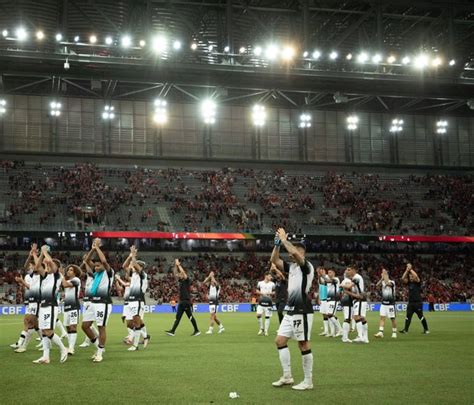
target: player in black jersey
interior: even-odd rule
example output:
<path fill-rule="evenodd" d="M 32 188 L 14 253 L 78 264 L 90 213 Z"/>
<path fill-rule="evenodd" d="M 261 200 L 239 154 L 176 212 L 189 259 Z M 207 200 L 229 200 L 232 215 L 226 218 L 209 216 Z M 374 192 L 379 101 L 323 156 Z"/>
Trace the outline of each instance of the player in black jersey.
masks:
<path fill-rule="evenodd" d="M 201 335 L 197 325 L 195 318 L 193 317 L 191 300 L 190 293 L 190 280 L 186 272 L 180 263 L 179 259 L 176 259 L 173 269 L 173 273 L 178 280 L 179 286 L 179 293 L 180 297 L 175 321 L 172 328 L 170 330 L 164 331 L 170 336 L 174 336 L 177 328 L 180 322 L 183 313 L 186 313 L 192 324 L 194 329 L 192 336 L 196 336 Z"/>
<path fill-rule="evenodd" d="M 421 296 L 421 281 L 418 275 L 413 269 L 412 265 L 408 263 L 405 271 L 402 277 L 403 283 L 408 285 L 409 290 L 409 294 L 406 317 L 404 329 L 399 332 L 402 333 L 406 333 L 408 332 L 413 314 L 416 313 L 420 320 L 422 324 L 424 329 L 423 334 L 430 334 L 429 330 L 428 325 L 423 313 L 423 304 Z"/>
<path fill-rule="evenodd" d="M 284 274 L 272 263 L 270 271 L 273 274 L 276 281 L 275 284 L 275 301 L 280 325 L 284 317 L 284 311 L 287 304 L 288 296 L 288 287 L 287 280 Z"/>

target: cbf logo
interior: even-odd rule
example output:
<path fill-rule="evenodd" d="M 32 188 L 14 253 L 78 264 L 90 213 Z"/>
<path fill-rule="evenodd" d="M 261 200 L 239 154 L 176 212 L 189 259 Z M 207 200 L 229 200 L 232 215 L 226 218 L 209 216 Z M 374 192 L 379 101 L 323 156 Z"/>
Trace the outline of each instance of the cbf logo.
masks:
<path fill-rule="evenodd" d="M 1 315 L 16 315 L 23 314 L 24 312 L 24 307 L 20 306 L 2 306 L 1 309 Z"/>

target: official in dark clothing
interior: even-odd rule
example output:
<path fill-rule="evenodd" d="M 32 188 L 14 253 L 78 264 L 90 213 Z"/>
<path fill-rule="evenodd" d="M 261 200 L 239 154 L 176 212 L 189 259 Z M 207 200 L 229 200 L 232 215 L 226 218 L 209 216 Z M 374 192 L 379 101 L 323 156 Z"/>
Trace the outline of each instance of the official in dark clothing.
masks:
<path fill-rule="evenodd" d="M 423 303 L 421 295 L 421 281 L 417 274 L 413 269 L 411 264 L 408 263 L 405 271 L 402 277 L 403 283 L 408 285 L 409 291 L 408 303 L 407 308 L 406 316 L 405 325 L 404 329 L 399 332 L 402 333 L 406 333 L 408 332 L 413 314 L 416 313 L 422 324 L 424 329 L 423 334 L 429 334 L 428 324 L 423 314 Z"/>
<path fill-rule="evenodd" d="M 180 322 L 183 313 L 186 313 L 192 324 L 194 329 L 192 336 L 197 336 L 201 334 L 199 330 L 195 319 L 192 312 L 192 306 L 190 294 L 190 280 L 186 272 L 181 265 L 180 261 L 176 258 L 175 263 L 173 268 L 173 272 L 175 276 L 178 280 L 179 286 L 179 297 L 180 295 L 175 321 L 172 328 L 165 332 L 170 336 L 174 336 L 177 328 Z"/>

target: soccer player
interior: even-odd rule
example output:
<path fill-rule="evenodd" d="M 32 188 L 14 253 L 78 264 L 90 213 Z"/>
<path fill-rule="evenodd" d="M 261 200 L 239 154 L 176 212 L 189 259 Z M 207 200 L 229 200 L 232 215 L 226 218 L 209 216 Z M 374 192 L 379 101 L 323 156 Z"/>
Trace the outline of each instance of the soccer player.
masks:
<path fill-rule="evenodd" d="M 134 335 L 132 318 L 129 314 L 129 308 L 128 303 L 130 292 L 130 274 L 131 270 L 129 265 L 126 267 L 124 262 L 123 268 L 124 272 L 124 276 L 123 278 L 118 274 L 115 276 L 117 283 L 124 291 L 123 295 L 124 301 L 122 315 L 122 322 L 126 322 L 127 330 L 128 333 L 126 338 L 122 341 L 130 346 L 133 342 L 133 335 Z"/>
<path fill-rule="evenodd" d="M 225 331 L 223 324 L 217 319 L 218 303 L 218 299 L 220 291 L 220 287 L 215 278 L 214 272 L 211 271 L 210 273 L 202 283 L 209 285 L 209 290 L 208 297 L 209 303 L 210 321 L 210 325 L 208 330 L 205 334 L 213 334 L 213 328 L 215 322 L 219 327 L 218 332 L 219 334 Z"/>
<path fill-rule="evenodd" d="M 97 328 L 93 324 L 95 319 L 95 315 L 93 309 L 92 302 L 90 301 L 91 297 L 91 289 L 94 278 L 92 268 L 93 264 L 90 260 L 93 253 L 93 249 L 83 256 L 83 262 L 80 267 L 85 270 L 86 274 L 86 279 L 83 299 L 82 322 L 82 329 L 90 329 L 92 334 L 97 338 L 99 335 Z M 87 347 L 91 345 L 91 341 L 86 333 L 85 338 L 83 342 L 78 346 L 82 348 Z"/>
<path fill-rule="evenodd" d="M 313 389 L 312 375 L 313 359 L 310 343 L 313 318 L 313 308 L 308 294 L 310 290 L 314 276 L 314 269 L 312 265 L 305 257 L 306 248 L 304 244 L 300 243 L 293 244 L 288 241 L 285 229 L 279 228 L 275 238 L 275 245 L 271 257 L 271 262 L 281 271 L 288 275 L 288 297 L 287 312 L 279 328 L 275 342 L 278 349 L 280 361 L 283 371 L 283 376 L 271 385 L 275 387 L 294 384 L 294 380 L 292 376 L 290 353 L 287 343 L 290 338 L 297 340 L 302 357 L 304 376 L 304 381 L 291 387 L 296 390 L 308 390 Z M 280 248 L 282 244 L 289 254 L 291 263 L 284 262 L 280 257 Z"/>
<path fill-rule="evenodd" d="M 264 275 L 264 280 L 258 282 L 257 287 L 257 295 L 259 296 L 259 300 L 256 313 L 259 327 L 258 335 L 263 335 L 268 336 L 268 332 L 270 324 L 270 320 L 272 315 L 272 305 L 273 307 L 272 297 L 275 292 L 275 284 L 272 280 L 272 274 L 268 271 Z M 263 327 L 262 316 L 265 313 L 265 323 Z"/>
<path fill-rule="evenodd" d="M 128 301 L 128 314 L 132 321 L 134 333 L 133 334 L 133 345 L 127 350 L 132 351 L 137 351 L 140 338 L 143 334 L 144 340 L 143 348 L 146 348 L 151 337 L 147 334 L 145 325 L 143 321 L 144 316 L 145 294 L 148 287 L 148 283 L 147 276 L 144 270 L 146 266 L 145 262 L 136 260 L 136 256 L 138 251 L 135 246 L 131 246 L 130 261 L 129 265 L 131 269 L 130 286 Z"/>
<path fill-rule="evenodd" d="M 379 332 L 374 335 L 377 338 L 384 338 L 384 330 L 385 320 L 387 316 L 391 319 L 392 327 L 392 338 L 397 338 L 396 312 L 395 305 L 395 285 L 394 281 L 389 279 L 388 273 L 386 269 L 382 267 L 382 272 L 381 279 L 377 282 L 376 287 L 382 286 L 382 303 L 380 309 L 380 313 Z"/>
<path fill-rule="evenodd" d="M 346 270 L 344 274 L 344 279 L 340 285 L 341 301 L 341 305 L 343 309 L 343 313 L 344 319 L 343 326 L 342 343 L 352 343 L 352 341 L 349 337 L 349 333 L 351 329 L 351 322 L 353 319 L 353 302 L 352 298 L 348 293 L 352 285 L 352 282 L 348 276 Z"/>
<path fill-rule="evenodd" d="M 183 313 L 187 313 L 186 314 L 193 325 L 194 331 L 191 336 L 199 336 L 200 334 L 195 318 L 193 317 L 191 300 L 190 293 L 190 280 L 186 272 L 180 263 L 179 259 L 175 259 L 175 263 L 173 268 L 173 272 L 178 281 L 179 285 L 179 301 L 175 321 L 172 328 L 170 330 L 164 331 L 170 336 L 174 336 L 177 328 L 180 322 Z"/>
<path fill-rule="evenodd" d="M 77 326 L 79 317 L 80 305 L 79 299 L 81 282 L 80 283 L 81 269 L 76 265 L 70 265 L 66 267 L 65 276 L 62 280 L 62 285 L 65 291 L 64 304 L 64 324 L 67 329 L 68 345 L 68 355 L 74 355 L 75 351 L 75 345 L 77 338 Z"/>
<path fill-rule="evenodd" d="M 94 278 L 90 289 L 90 298 L 92 305 L 92 310 L 94 317 L 93 321 L 97 324 L 99 331 L 98 343 L 96 352 L 92 357 L 93 362 L 102 362 L 106 339 L 106 328 L 112 309 L 111 293 L 114 277 L 114 271 L 109 265 L 105 256 L 100 247 L 101 240 L 96 238 L 93 243 L 92 250 L 97 256 L 99 260 L 93 263 L 92 269 Z M 92 343 L 96 344 L 97 340 L 96 336 L 90 327 L 91 322 L 85 323 L 85 316 L 82 327 Z"/>
<path fill-rule="evenodd" d="M 35 330 L 42 339 L 41 332 L 38 327 L 38 318 L 40 299 L 40 293 L 41 277 L 35 267 L 35 264 L 38 259 L 37 254 L 37 245 L 33 244 L 24 266 L 26 271 L 24 278 L 18 276 L 15 279 L 18 284 L 24 287 L 24 298 L 26 307 L 26 311 L 24 319 L 24 329 L 21 333 L 18 341 L 10 346 L 15 349 L 15 352 L 20 353 L 25 352 L 28 344 Z"/>
<path fill-rule="evenodd" d="M 279 320 L 280 325 L 284 317 L 284 312 L 287 304 L 288 296 L 288 289 L 287 280 L 284 274 L 271 262 L 271 267 L 270 271 L 273 274 L 276 281 L 275 286 L 276 304 Z"/>
<path fill-rule="evenodd" d="M 63 323 L 60 319 L 59 315 L 64 313 L 64 301 L 62 295 L 60 291 L 57 292 L 58 312 L 58 316 L 56 322 L 56 327 L 59 328 L 60 334 L 60 338 L 62 339 L 67 337 L 68 335 Z M 62 268 L 58 269 L 61 270 L 61 269 Z"/>
<path fill-rule="evenodd" d="M 369 343 L 368 336 L 368 326 L 366 318 L 367 307 L 366 296 L 365 292 L 364 281 L 362 277 L 355 266 L 351 266 L 347 268 L 347 274 L 352 283 L 351 290 L 346 292 L 353 298 L 353 311 L 358 337 L 353 340 L 354 343 Z"/>
<path fill-rule="evenodd" d="M 408 263 L 405 271 L 402 277 L 403 283 L 408 285 L 409 290 L 409 294 L 407 310 L 405 324 L 404 329 L 399 332 L 404 334 L 408 332 L 413 314 L 416 313 L 422 324 L 424 330 L 423 333 L 428 334 L 430 333 L 427 322 L 424 316 L 423 311 L 423 304 L 421 296 L 421 281 L 418 275 L 413 269 L 412 265 Z"/>
<path fill-rule="evenodd" d="M 61 283 L 61 275 L 58 270 L 60 266 L 59 262 L 52 259 L 49 253 L 49 246 L 45 245 L 41 247 L 41 253 L 36 268 L 42 278 L 41 287 L 41 302 L 39 312 L 39 326 L 42 331 L 43 339 L 43 354 L 41 358 L 33 361 L 33 363 L 40 364 L 50 364 L 50 350 L 52 343 L 56 344 L 60 349 L 61 354 L 60 361 L 62 363 L 66 361 L 68 356 L 68 351 L 62 342 L 59 336 L 54 333 L 55 326 L 58 313 L 57 291 L 60 287 Z"/>
<path fill-rule="evenodd" d="M 323 328 L 324 326 L 323 332 L 320 333 L 319 336 L 329 336 L 329 323 L 327 315 L 327 287 L 326 283 L 327 281 L 327 277 L 326 270 L 321 266 L 317 268 L 318 282 L 319 286 L 318 301 L 320 307 L 319 311 L 323 318 Z"/>
<path fill-rule="evenodd" d="M 333 269 L 329 269 L 327 273 L 326 283 L 327 289 L 326 314 L 329 325 L 330 332 L 326 337 L 338 337 L 342 335 L 342 328 L 336 315 L 338 301 L 340 280 L 336 277 L 336 273 Z"/>

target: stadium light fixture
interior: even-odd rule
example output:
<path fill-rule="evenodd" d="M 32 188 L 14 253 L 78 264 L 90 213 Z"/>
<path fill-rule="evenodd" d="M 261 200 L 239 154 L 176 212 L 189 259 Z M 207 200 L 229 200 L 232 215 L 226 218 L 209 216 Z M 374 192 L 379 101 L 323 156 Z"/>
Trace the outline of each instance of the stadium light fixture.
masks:
<path fill-rule="evenodd" d="M 330 59 L 332 60 L 336 60 L 338 57 L 338 53 L 335 51 L 331 51 L 331 52 L 329 56 Z"/>
<path fill-rule="evenodd" d="M 346 59 L 350 61 L 350 59 L 351 61 L 353 57 L 352 53 L 349 53 L 346 55 Z"/>
<path fill-rule="evenodd" d="M 112 37 L 108 36 L 105 39 L 105 43 L 108 45 L 112 45 L 113 41 Z"/>
<path fill-rule="evenodd" d="M 429 59 L 427 55 L 425 54 L 419 54 L 414 60 L 414 66 L 419 69 L 424 69 L 429 63 Z"/>
<path fill-rule="evenodd" d="M 312 54 L 312 59 L 317 60 L 321 57 L 321 52 L 319 50 L 315 50 Z"/>
<path fill-rule="evenodd" d="M 304 51 L 302 55 L 304 57 L 302 58 L 307 58 L 309 54 L 308 51 Z"/>
<path fill-rule="evenodd" d="M 449 61 L 449 66 L 454 66 L 456 62 L 454 61 L 456 60 L 452 59 Z"/>
<path fill-rule="evenodd" d="M 177 51 L 181 49 L 182 45 L 180 41 L 179 40 L 175 40 L 174 42 L 173 40 L 173 49 Z"/>
<path fill-rule="evenodd" d="M 262 52 L 263 52 L 262 47 L 258 46 L 256 46 L 254 50 L 254 55 L 257 56 L 261 56 Z"/>
<path fill-rule="evenodd" d="M 89 37 L 89 41 L 91 44 L 95 44 L 97 42 L 97 38 L 96 35 L 92 35 Z"/>
<path fill-rule="evenodd" d="M 353 131 L 357 129 L 358 127 L 359 120 L 358 116 L 354 115 L 349 115 L 346 120 L 347 124 L 347 129 L 351 131 Z"/>
<path fill-rule="evenodd" d="M 203 120 L 205 124 L 210 125 L 214 124 L 216 121 L 216 104 L 213 100 L 209 99 L 207 99 L 202 102 L 201 107 L 201 115 Z"/>
<path fill-rule="evenodd" d="M 406 56 L 404 58 L 403 56 L 402 63 L 402 64 L 407 65 L 409 64 L 411 60 L 410 57 Z"/>
<path fill-rule="evenodd" d="M 242 46 L 242 47 L 239 48 L 239 53 L 241 53 L 241 54 L 246 52 L 246 48 Z"/>
<path fill-rule="evenodd" d="M 0 99 L 0 115 L 2 115 L 6 113 L 6 107 L 7 103 L 5 99 Z"/>
<path fill-rule="evenodd" d="M 61 113 L 61 109 L 62 107 L 61 103 L 56 101 L 52 101 L 50 104 L 50 115 L 53 117 L 59 117 Z"/>
<path fill-rule="evenodd" d="M 144 47 L 146 46 L 146 41 L 142 39 L 142 40 L 139 41 L 139 46 L 143 48 Z"/>
<path fill-rule="evenodd" d="M 109 105 L 105 105 L 104 108 L 104 110 L 102 114 L 102 118 L 105 120 L 110 120 L 114 119 L 115 115 L 114 110 L 114 106 Z"/>
<path fill-rule="evenodd" d="M 262 127 L 265 125 L 266 119 L 266 113 L 265 108 L 263 105 L 257 104 L 253 106 L 252 113 L 252 117 L 253 125 L 257 127 Z"/>
<path fill-rule="evenodd" d="M 214 45 L 210 44 L 212 45 L 209 45 L 208 50 L 210 52 L 212 52 L 214 49 Z"/>
<path fill-rule="evenodd" d="M 272 44 L 271 44 L 269 45 L 268 45 L 265 51 L 265 58 L 271 61 L 276 59 L 278 57 L 279 51 L 278 47 L 276 45 Z"/>
<path fill-rule="evenodd" d="M 224 48 L 224 52 L 228 53 L 230 51 L 230 47 L 229 46 L 225 46 Z"/>
<path fill-rule="evenodd" d="M 392 133 L 397 133 L 402 131 L 404 122 L 402 119 L 396 118 L 394 119 L 393 119 L 391 124 L 390 131 Z"/>
<path fill-rule="evenodd" d="M 168 43 L 167 38 L 161 35 L 160 35 L 153 37 L 151 46 L 153 50 L 153 51 L 159 54 L 166 52 L 168 48 Z"/>
<path fill-rule="evenodd" d="M 8 30 L 4 29 L 2 32 L 2 36 L 5 37 L 9 36 L 8 35 Z"/>
<path fill-rule="evenodd" d="M 156 99 L 154 102 L 154 120 L 156 124 L 162 125 L 166 124 L 168 120 L 167 103 L 167 101 L 162 99 Z"/>
<path fill-rule="evenodd" d="M 444 134 L 447 132 L 448 122 L 445 120 L 438 120 L 436 124 L 436 133 L 439 134 Z"/>
<path fill-rule="evenodd" d="M 282 59 L 287 62 L 292 60 L 295 54 L 295 52 L 294 48 L 290 46 L 287 46 L 283 49 L 282 54 Z"/>
<path fill-rule="evenodd" d="M 56 41 L 58 42 L 62 41 L 63 37 L 61 33 L 57 33 L 55 36 Z"/>
<path fill-rule="evenodd" d="M 20 27 L 15 31 L 15 35 L 17 39 L 17 40 L 22 41 L 26 40 L 28 36 L 28 34 L 24 27 Z"/>
<path fill-rule="evenodd" d="M 129 48 L 132 44 L 132 40 L 130 36 L 128 35 L 124 35 L 121 39 L 121 46 L 124 48 Z"/>
<path fill-rule="evenodd" d="M 300 119 L 299 124 L 299 128 L 310 128 L 312 124 L 311 125 L 312 118 L 310 114 L 306 113 L 302 113 L 299 118 Z"/>
<path fill-rule="evenodd" d="M 380 54 L 375 54 L 372 58 L 372 62 L 376 64 L 380 63 L 382 60 L 382 55 Z"/>
<path fill-rule="evenodd" d="M 36 37 L 39 41 L 40 40 L 44 39 L 45 36 L 43 31 L 40 30 L 36 32 Z"/>
<path fill-rule="evenodd" d="M 74 38 L 74 42 L 77 42 L 75 43 L 79 42 L 80 38 L 79 36 L 75 36 Z"/>
<path fill-rule="evenodd" d="M 436 57 L 432 60 L 432 66 L 435 67 L 439 67 L 442 63 L 442 59 L 438 56 Z"/>
<path fill-rule="evenodd" d="M 197 45 L 196 43 L 192 43 L 191 45 L 191 49 L 194 50 L 196 50 L 198 46 Z"/>
<path fill-rule="evenodd" d="M 392 55 L 391 55 L 387 58 L 387 62 L 390 64 L 392 64 L 396 62 L 396 57 Z"/>
<path fill-rule="evenodd" d="M 357 57 L 357 62 L 362 63 L 368 62 L 367 61 L 369 57 L 367 53 L 365 52 L 361 52 Z"/>

